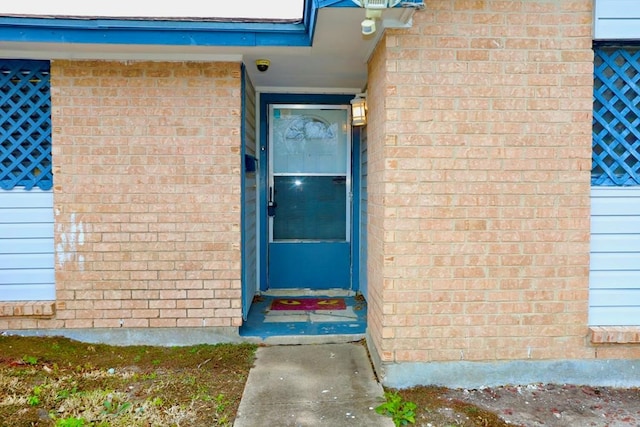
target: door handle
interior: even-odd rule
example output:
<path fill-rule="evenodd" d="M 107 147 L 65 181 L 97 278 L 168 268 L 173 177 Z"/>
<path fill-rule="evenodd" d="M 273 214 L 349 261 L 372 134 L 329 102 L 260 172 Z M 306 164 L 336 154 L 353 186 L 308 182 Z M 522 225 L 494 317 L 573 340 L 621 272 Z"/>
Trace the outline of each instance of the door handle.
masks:
<path fill-rule="evenodd" d="M 274 194 L 273 187 L 269 187 L 269 196 L 268 200 L 267 213 L 269 217 L 274 217 L 277 204 L 274 200 Z"/>

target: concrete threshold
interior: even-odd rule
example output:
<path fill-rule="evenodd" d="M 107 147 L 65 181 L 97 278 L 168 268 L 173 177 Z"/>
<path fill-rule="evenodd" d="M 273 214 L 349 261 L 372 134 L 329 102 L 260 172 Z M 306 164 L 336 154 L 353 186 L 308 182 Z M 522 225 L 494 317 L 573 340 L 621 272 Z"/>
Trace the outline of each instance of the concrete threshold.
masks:
<path fill-rule="evenodd" d="M 355 291 L 344 289 L 329 289 L 319 290 L 304 288 L 296 288 L 294 289 L 271 289 L 260 293 L 260 295 L 275 297 L 312 297 L 316 296 L 339 297 L 351 297 L 356 295 Z"/>

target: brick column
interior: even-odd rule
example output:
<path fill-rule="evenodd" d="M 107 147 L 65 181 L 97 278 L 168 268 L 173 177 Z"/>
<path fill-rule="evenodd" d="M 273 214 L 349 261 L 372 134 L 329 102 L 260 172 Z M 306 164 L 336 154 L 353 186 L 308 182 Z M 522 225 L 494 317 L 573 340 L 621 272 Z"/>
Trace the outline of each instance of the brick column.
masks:
<path fill-rule="evenodd" d="M 588 301 L 592 90 L 591 0 L 495 1 L 427 0 L 425 10 L 416 13 L 412 29 L 388 32 L 369 63 L 369 138 L 370 168 L 369 249 L 370 333 L 382 361 L 483 361 L 525 359 L 563 359 L 595 357 L 593 350 L 586 345 Z"/>

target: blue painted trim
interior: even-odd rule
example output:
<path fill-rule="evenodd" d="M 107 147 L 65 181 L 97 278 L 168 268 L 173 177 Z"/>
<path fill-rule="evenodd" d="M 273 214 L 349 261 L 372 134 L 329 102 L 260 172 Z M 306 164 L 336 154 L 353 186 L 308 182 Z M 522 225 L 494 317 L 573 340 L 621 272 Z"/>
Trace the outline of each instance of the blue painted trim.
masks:
<path fill-rule="evenodd" d="M 201 22 L 149 21 L 94 20 L 88 21 L 82 20 L 33 19 L 19 18 L 0 18 L 0 40 L 7 42 L 83 43 L 114 44 L 179 45 L 204 46 L 308 46 L 311 39 L 304 24 L 237 24 L 233 26 L 228 23 L 205 23 Z"/>
<path fill-rule="evenodd" d="M 318 0 L 318 7 L 320 8 L 331 7 L 338 7 L 342 8 L 345 7 L 354 8 L 358 8 L 359 6 L 355 4 L 352 0 Z"/>
<path fill-rule="evenodd" d="M 355 292 L 360 290 L 360 232 L 361 226 L 360 222 L 361 208 L 361 200 L 360 196 L 361 182 L 361 154 L 360 149 L 361 127 L 352 127 L 352 183 L 351 187 L 352 191 L 352 216 L 351 257 L 352 263 L 351 267 L 352 281 L 352 288 Z"/>
<path fill-rule="evenodd" d="M 311 46 L 316 25 L 318 9 L 322 7 L 337 7 L 340 2 L 335 5 L 315 0 L 305 0 L 302 23 L 184 21 L 172 20 L 78 19 L 0 17 L 0 39 L 4 42 L 82 43 L 107 44 L 206 46 Z"/>
<path fill-rule="evenodd" d="M 261 113 L 265 118 L 269 111 L 265 108 L 263 112 L 263 108 L 270 104 L 278 103 L 287 104 L 323 104 L 332 105 L 341 104 L 348 105 L 350 100 L 354 98 L 353 94 L 342 95 L 340 94 L 296 94 L 274 93 L 262 93 L 260 102 L 261 106 Z"/>
<path fill-rule="evenodd" d="M 272 31 L 299 31 L 304 29 L 304 23 L 249 22 L 192 21 L 180 20 L 158 20 L 93 18 L 85 19 L 79 18 L 75 19 L 69 18 L 7 17 L 0 17 L 0 25 L 20 25 L 24 27 L 40 27 L 45 25 L 49 28 L 104 29 L 145 29 L 169 31 L 176 30 L 236 31 L 263 32 Z"/>
<path fill-rule="evenodd" d="M 258 236 L 259 244 L 259 260 L 260 264 L 259 275 L 259 286 L 261 291 L 266 291 L 268 287 L 267 262 L 268 232 L 267 210 L 268 198 L 268 154 L 266 149 L 267 145 L 268 129 L 267 125 L 268 105 L 269 94 L 260 94 L 260 104 L 259 115 L 260 129 L 258 130 L 259 138 L 256 149 L 258 153 L 259 171 L 258 194 L 259 205 L 258 210 L 260 235 Z"/>
<path fill-rule="evenodd" d="M 261 236 L 259 236 L 260 242 L 260 291 L 268 290 L 267 257 L 268 240 L 267 229 L 267 214 L 266 209 L 267 205 L 268 181 L 267 171 L 268 169 L 268 154 L 266 148 L 268 133 L 268 105 L 280 103 L 283 104 L 323 104 L 332 105 L 341 104 L 348 105 L 354 95 L 309 94 L 261 93 L 260 98 L 260 127 L 259 131 L 260 139 L 258 145 L 260 156 L 259 160 L 260 164 L 259 201 L 260 201 L 259 212 Z"/>
<path fill-rule="evenodd" d="M 317 0 L 310 0 L 312 1 L 305 0 L 304 15 L 304 21 L 308 29 L 308 33 L 310 37 L 309 42 L 309 46 L 313 46 L 313 40 L 315 33 L 316 26 L 317 20 L 318 9 Z"/>

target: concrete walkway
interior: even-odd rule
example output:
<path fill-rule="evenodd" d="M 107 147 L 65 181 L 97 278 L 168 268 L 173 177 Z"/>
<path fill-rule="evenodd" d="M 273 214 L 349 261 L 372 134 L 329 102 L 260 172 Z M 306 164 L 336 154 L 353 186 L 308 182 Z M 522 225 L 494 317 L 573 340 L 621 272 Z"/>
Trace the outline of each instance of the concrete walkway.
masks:
<path fill-rule="evenodd" d="M 384 401 L 382 387 L 376 380 L 365 347 L 358 343 L 341 344 L 328 344 L 260 347 L 257 351 L 255 365 L 250 371 L 237 416 L 233 427 L 292 426 L 296 427 L 325 426 L 339 427 L 344 426 L 393 427 L 392 419 L 377 414 L 374 408 Z"/>

